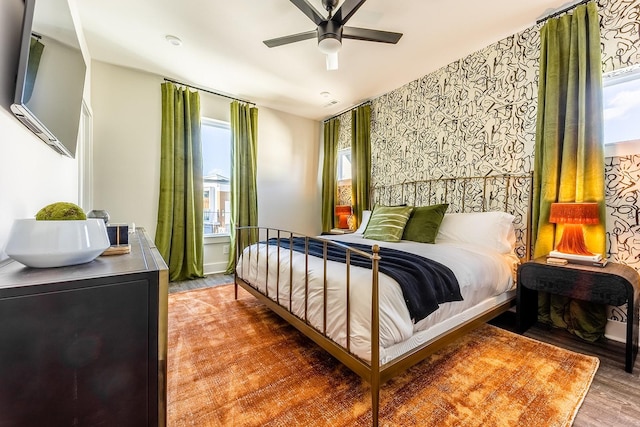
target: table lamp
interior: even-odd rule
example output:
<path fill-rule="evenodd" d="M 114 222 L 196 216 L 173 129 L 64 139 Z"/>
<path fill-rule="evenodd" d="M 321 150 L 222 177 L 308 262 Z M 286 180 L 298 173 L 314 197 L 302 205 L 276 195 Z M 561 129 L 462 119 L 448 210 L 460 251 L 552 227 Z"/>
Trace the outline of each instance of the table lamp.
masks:
<path fill-rule="evenodd" d="M 564 225 L 562 235 L 560 240 L 556 246 L 555 250 L 550 253 L 550 256 L 555 257 L 573 259 L 581 259 L 597 261 L 601 259 L 601 254 L 595 254 L 588 250 L 584 239 L 583 224 L 599 224 L 599 207 L 597 203 L 552 203 L 550 211 L 549 222 Z"/>
<path fill-rule="evenodd" d="M 338 224 L 337 228 L 342 229 L 349 229 L 348 220 L 352 213 L 352 209 L 350 205 L 337 205 L 335 208 L 335 214 L 338 219 Z"/>

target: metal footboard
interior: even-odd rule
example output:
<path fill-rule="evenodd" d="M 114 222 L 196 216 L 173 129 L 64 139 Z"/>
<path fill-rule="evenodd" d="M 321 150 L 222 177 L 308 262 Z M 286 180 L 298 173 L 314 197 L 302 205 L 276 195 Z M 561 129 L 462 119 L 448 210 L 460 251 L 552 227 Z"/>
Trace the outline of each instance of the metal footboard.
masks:
<path fill-rule="evenodd" d="M 264 303 L 273 311 L 335 357 L 342 363 L 371 384 L 371 391 L 373 425 L 378 426 L 379 391 L 381 382 L 380 370 L 379 297 L 378 263 L 380 258 L 378 245 L 374 245 L 370 253 L 336 242 L 316 237 L 311 237 L 287 231 L 262 227 L 238 227 L 236 233 L 236 250 L 235 295 L 238 296 L 239 285 Z M 371 362 L 366 361 L 351 352 L 351 304 L 350 300 L 351 282 L 351 258 L 354 253 L 371 261 L 372 278 L 371 289 Z M 345 304 L 346 345 L 341 345 L 327 335 L 327 268 L 328 264 L 327 251 L 330 244 L 346 250 L 345 290 L 346 306 Z M 313 325 L 308 317 L 309 288 L 309 243 L 312 239 L 323 244 L 323 309 L 321 325 Z M 294 237 L 303 237 L 305 242 L 304 261 L 304 311 L 302 316 L 293 313 L 293 281 L 294 277 L 293 258 L 293 250 L 280 248 L 280 240 L 288 240 L 292 246 Z M 264 291 L 252 280 L 251 272 L 254 262 L 256 269 L 260 261 L 261 248 L 265 252 L 265 276 Z M 281 272 L 284 260 L 281 255 L 286 253 L 288 260 L 288 300 L 281 301 L 280 284 Z M 276 296 L 269 293 L 269 272 L 275 268 L 276 284 Z M 269 266 L 269 251 L 276 251 L 276 266 Z M 275 239 L 276 245 L 266 244 L 270 239 Z"/>

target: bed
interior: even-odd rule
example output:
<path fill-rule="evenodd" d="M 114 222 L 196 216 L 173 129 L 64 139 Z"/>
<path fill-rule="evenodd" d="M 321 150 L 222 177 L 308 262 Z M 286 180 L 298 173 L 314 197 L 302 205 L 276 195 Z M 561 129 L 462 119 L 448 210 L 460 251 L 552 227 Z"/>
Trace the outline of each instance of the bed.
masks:
<path fill-rule="evenodd" d="M 523 220 L 527 217 L 531 178 L 527 175 L 500 175 L 484 177 L 440 179 L 373 187 L 372 197 L 376 204 L 375 210 L 365 212 L 362 226 L 353 234 L 322 236 L 303 236 L 292 232 L 259 227 L 239 227 L 236 234 L 237 252 L 235 287 L 241 286 L 371 384 L 372 414 L 373 425 L 377 427 L 380 387 L 384 382 L 407 369 L 466 332 L 507 310 L 513 305 L 517 265 L 520 259 L 528 257 L 528 228 Z M 431 236 L 415 238 L 404 233 L 400 241 L 380 241 L 374 230 L 379 223 L 401 212 L 411 212 L 403 227 L 410 228 L 411 215 L 437 208 L 442 214 L 436 221 L 436 229 Z M 435 292 L 423 285 L 432 281 Z"/>

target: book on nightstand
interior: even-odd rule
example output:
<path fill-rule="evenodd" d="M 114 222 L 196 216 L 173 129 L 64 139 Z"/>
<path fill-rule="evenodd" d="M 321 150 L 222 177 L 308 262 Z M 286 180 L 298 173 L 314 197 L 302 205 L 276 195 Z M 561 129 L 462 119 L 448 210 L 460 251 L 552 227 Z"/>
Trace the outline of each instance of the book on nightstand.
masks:
<path fill-rule="evenodd" d="M 330 230 L 330 234 L 349 234 L 355 232 L 353 231 L 355 230 L 334 228 Z"/>
<path fill-rule="evenodd" d="M 547 264 L 554 265 L 563 266 L 569 264 L 590 265 L 588 266 L 605 267 L 608 262 L 608 258 L 601 258 L 598 260 L 571 259 L 553 257 L 549 256 L 546 261 Z"/>

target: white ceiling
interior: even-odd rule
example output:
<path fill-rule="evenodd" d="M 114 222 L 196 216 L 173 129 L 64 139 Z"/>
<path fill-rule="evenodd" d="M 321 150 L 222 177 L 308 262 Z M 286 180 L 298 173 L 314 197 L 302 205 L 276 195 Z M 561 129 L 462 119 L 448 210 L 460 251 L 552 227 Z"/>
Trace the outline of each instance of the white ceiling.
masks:
<path fill-rule="evenodd" d="M 339 71 L 326 71 L 324 55 L 319 52 L 314 39 L 274 48 L 265 47 L 262 40 L 313 30 L 316 25 L 290 2 L 285 0 L 82 0 L 77 2 L 91 56 L 96 60 L 146 71 L 250 101 L 263 106 L 318 120 L 334 115 L 368 99 L 372 99 L 532 25 L 540 18 L 577 2 L 562 0 L 367 0 L 346 25 L 404 33 L 399 43 L 394 45 L 345 39 L 339 55 Z M 178 36 L 184 43 L 178 48 L 164 40 L 167 34 Z M 308 0 L 324 16 L 321 0 Z M 338 102 L 330 107 L 325 106 L 333 99 Z"/>

